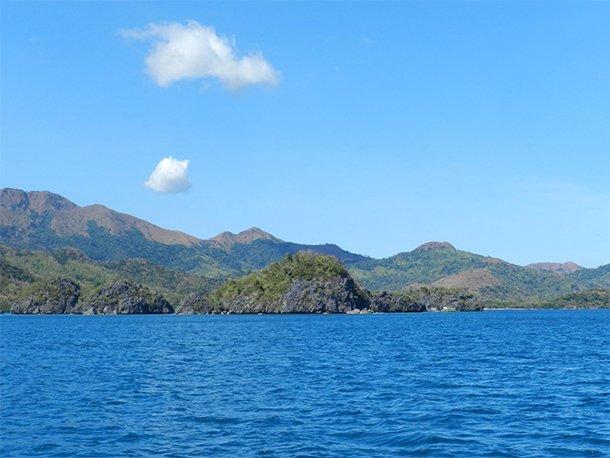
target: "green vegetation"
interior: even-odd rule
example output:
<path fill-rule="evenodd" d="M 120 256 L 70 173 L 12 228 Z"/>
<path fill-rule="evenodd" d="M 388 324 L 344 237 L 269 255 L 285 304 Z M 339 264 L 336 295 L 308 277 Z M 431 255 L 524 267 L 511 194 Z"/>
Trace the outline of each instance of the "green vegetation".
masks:
<path fill-rule="evenodd" d="M 487 302 L 506 306 L 515 303 L 531 301 L 535 302 L 547 300 L 576 291 L 580 289 L 578 283 L 568 276 L 562 274 L 534 269 L 503 263 L 497 263 L 489 266 L 486 270 L 499 280 L 502 285 L 483 287 L 479 292 L 480 296 Z"/>
<path fill-rule="evenodd" d="M 7 312 L 13 303 L 21 294 L 25 290 L 38 278 L 25 270 L 13 265 L 4 259 L 0 258 L 0 310 Z"/>
<path fill-rule="evenodd" d="M 160 293 L 175 307 L 189 294 L 210 298 L 212 304 L 229 303 L 239 297 L 250 296 L 267 303 L 275 302 L 286 292 L 294 280 L 327 280 L 338 276 L 344 278 L 350 275 L 345 266 L 335 258 L 306 252 L 285 255 L 281 262 L 273 262 L 260 271 L 228 281 L 216 278 L 209 278 L 173 270 L 143 259 L 126 259 L 110 261 L 93 261 L 76 249 L 66 248 L 53 253 L 0 247 L 0 308 L 6 312 L 18 297 L 47 289 L 50 280 L 59 277 L 70 278 L 80 284 L 84 296 L 114 279 L 121 278 L 146 286 L 154 293 Z M 400 256 L 394 266 L 384 260 L 385 266 L 371 267 L 372 261 L 366 261 L 370 270 L 360 269 L 361 263 L 349 265 L 351 271 L 374 273 L 379 269 L 389 269 L 401 283 L 378 283 L 395 286 L 401 291 L 403 304 L 415 304 L 433 296 L 442 301 L 443 297 L 462 295 L 466 298 L 472 297 L 472 293 L 464 294 L 460 288 L 426 286 L 421 284 L 443 274 L 442 260 L 450 259 L 448 271 L 455 271 L 459 265 L 480 267 L 481 263 L 488 263 L 484 269 L 500 281 L 500 285 L 484 287 L 473 293 L 483 299 L 486 307 L 545 308 L 608 308 L 610 289 L 598 288 L 575 292 L 582 289 L 573 277 L 578 276 L 582 282 L 604 281 L 610 266 L 603 266 L 598 269 L 589 269 L 566 275 L 519 267 L 455 250 L 447 249 L 434 252 L 407 253 Z M 255 253 L 265 244 L 252 243 Z M 413 267 L 409 269 L 408 256 L 416 260 Z M 408 280 L 417 286 L 404 287 Z M 374 282 L 376 276 L 367 276 L 367 280 Z M 427 272 L 425 265 L 433 266 Z M 366 293 L 357 288 L 364 297 Z"/>
<path fill-rule="evenodd" d="M 428 297 L 435 296 L 441 300 L 443 300 L 451 296 L 464 296 L 464 298 L 472 298 L 474 294 L 466 293 L 462 288 L 435 287 L 422 286 L 415 289 L 408 290 L 403 293 L 404 295 L 402 301 L 405 303 L 411 302 L 412 303 L 424 301 Z M 466 305 L 466 300 L 457 301 L 462 305 Z"/>
<path fill-rule="evenodd" d="M 360 262 L 348 265 L 349 272 L 367 288 L 390 291 L 403 290 L 414 285 L 418 286 L 432 283 L 448 276 L 477 269 L 485 270 L 500 283 L 496 285 L 481 285 L 476 293 L 487 307 L 511 307 L 523 303 L 529 303 L 547 300 L 581 289 L 579 283 L 571 276 L 513 265 L 494 258 L 486 257 L 450 248 L 404 253 L 385 259 Z"/>
<path fill-rule="evenodd" d="M 345 262 L 352 277 L 370 290 L 405 291 L 426 285 L 438 286 L 447 285 L 468 288 L 489 307 L 529 306 L 587 288 L 610 288 L 610 264 L 594 269 L 587 269 L 565 274 L 516 266 L 497 259 L 457 250 L 448 244 L 431 243 L 410 252 L 379 260 L 372 259 L 346 252 L 335 245 L 310 246 L 281 241 L 277 239 L 254 239 L 249 243 L 236 243 L 222 247 L 212 241 L 201 241 L 190 246 L 166 244 L 149 240 L 133 223 L 127 223 L 119 213 L 113 213 L 111 224 L 118 236 L 89 219 L 86 234 L 58 235 L 52 227 L 63 224 L 64 232 L 70 232 L 69 220 L 75 215 L 65 214 L 53 222 L 56 212 L 39 214 L 30 209 L 24 209 L 17 226 L 0 226 L 1 243 L 14 248 L 49 252 L 24 251 L 19 255 L 14 252 L 0 251 L 0 308 L 5 310 L 20 291 L 36 280 L 56 275 L 72 278 L 82 284 L 84 292 L 117 275 L 148 286 L 165 295 L 174 306 L 183 294 L 193 293 L 204 294 L 221 285 L 221 280 L 212 281 L 209 277 L 226 280 L 255 272 L 281 260 L 285 253 L 293 254 L 310 249 L 318 253 L 332 255 Z M 46 196 L 54 203 L 70 203 L 59 196 Z M 85 219 L 76 219 L 82 232 Z M 267 294 L 273 294 L 273 288 L 268 288 Z M 132 227 L 130 231 L 124 232 L 124 227 Z"/>
<path fill-rule="evenodd" d="M 610 288 L 610 264 L 607 264 L 594 269 L 583 269 L 570 274 L 570 277 L 579 282 L 589 287 L 601 287 Z"/>
<path fill-rule="evenodd" d="M 269 240 L 256 240 L 247 244 L 235 244 L 227 251 L 207 242 L 190 246 L 178 245 L 169 245 L 149 240 L 139 231 L 133 230 L 121 235 L 112 235 L 108 229 L 99 226 L 93 221 L 88 222 L 88 236 L 78 235 L 58 236 L 51 226 L 53 214 L 39 215 L 32 211 L 31 216 L 32 222 L 26 232 L 23 228 L 0 226 L 0 235 L 4 244 L 15 248 L 48 251 L 54 251 L 66 248 L 74 248 L 82 252 L 90 259 L 100 261 L 111 261 L 138 258 L 144 259 L 167 268 L 209 277 L 232 278 L 260 269 L 273 262 L 280 261 L 285 253 L 294 253 L 311 248 L 311 246 L 285 242 L 276 242 Z M 338 246 L 328 244 L 314 247 L 317 252 L 339 256 L 352 261 L 367 258 L 343 251 Z"/>
<path fill-rule="evenodd" d="M 484 268 L 498 260 L 450 248 L 429 251 L 414 251 L 400 254 L 380 260 L 370 260 L 349 264 L 349 270 L 352 275 L 370 289 L 392 291 L 404 289 L 413 284 L 429 284 L 448 276 L 471 270 Z"/>
<path fill-rule="evenodd" d="M 133 230 L 121 235 L 113 235 L 105 228 L 99 226 L 93 221 L 88 221 L 88 236 L 78 235 L 58 236 L 51 227 L 52 214 L 38 215 L 32 211 L 32 223 L 29 232 L 5 226 L 0 228 L 0 234 L 7 234 L 2 239 L 4 244 L 15 248 L 46 251 L 54 251 L 66 248 L 74 248 L 80 251 L 91 260 L 103 261 L 140 258 L 147 260 L 171 269 L 197 273 L 201 275 L 221 277 L 236 276 L 239 272 L 221 264 L 214 258 L 223 256 L 223 250 L 207 247 L 189 247 L 181 245 L 169 245 L 149 240 L 139 231 Z"/>
<path fill-rule="evenodd" d="M 213 303 L 226 302 L 232 302 L 240 296 L 245 295 L 256 297 L 258 301 L 269 302 L 275 301 L 286 292 L 294 280 L 301 279 L 306 281 L 317 280 L 327 280 L 338 276 L 346 278 L 349 274 L 343 265 L 334 256 L 325 256 L 307 252 L 300 252 L 293 255 L 286 254 L 281 261 L 272 263 L 259 272 L 235 279 L 227 282 L 213 294 L 211 298 Z"/>
<path fill-rule="evenodd" d="M 19 298 L 31 297 L 35 303 L 44 303 L 47 298 L 56 302 L 60 297 L 67 296 L 71 296 L 78 292 L 78 285 L 74 285 L 74 288 L 61 289 L 61 278 L 57 277 L 49 277 L 35 282 L 19 293 Z"/>
<path fill-rule="evenodd" d="M 136 283 L 145 285 L 153 292 L 161 293 L 173 306 L 177 306 L 182 297 L 190 293 L 207 294 L 219 287 L 223 280 L 199 276 L 168 269 L 148 261 L 137 259 L 103 262 L 91 260 L 78 250 L 67 248 L 53 253 L 0 247 L 0 309 L 7 311 L 17 298 L 34 282 L 56 277 L 68 277 L 80 284 L 84 294 L 114 279 L 121 277 Z"/>
<path fill-rule="evenodd" d="M 545 302 L 538 305 L 539 308 L 575 308 L 579 309 L 600 308 L 610 308 L 610 289 L 597 288 L 593 288 L 584 291 L 568 294 Z"/>

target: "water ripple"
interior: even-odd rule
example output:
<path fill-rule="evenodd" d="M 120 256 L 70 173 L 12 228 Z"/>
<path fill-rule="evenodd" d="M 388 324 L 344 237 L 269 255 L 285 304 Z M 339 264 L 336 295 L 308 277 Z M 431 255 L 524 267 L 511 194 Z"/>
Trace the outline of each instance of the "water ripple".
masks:
<path fill-rule="evenodd" d="M 486 313 L 329 316 L 0 316 L 0 456 L 5 457 L 373 457 L 610 457 L 610 317 L 608 311 L 499 311 Z"/>

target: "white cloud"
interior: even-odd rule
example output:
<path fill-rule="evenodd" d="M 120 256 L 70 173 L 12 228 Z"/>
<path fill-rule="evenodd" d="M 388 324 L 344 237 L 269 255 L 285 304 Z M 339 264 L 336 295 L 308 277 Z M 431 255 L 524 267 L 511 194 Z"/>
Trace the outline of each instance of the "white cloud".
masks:
<path fill-rule="evenodd" d="M 156 167 L 150 176 L 149 180 L 144 183 L 144 186 L 153 190 L 159 193 L 179 193 L 188 191 L 191 187 L 192 183 L 188 174 L 188 168 L 189 160 L 180 161 L 170 156 L 161 160 Z"/>
<path fill-rule="evenodd" d="M 146 70 L 160 87 L 167 87 L 175 82 L 183 79 L 218 78 L 226 88 L 236 90 L 250 85 L 263 84 L 274 87 L 278 85 L 281 73 L 273 68 L 264 58 L 260 51 L 238 58 L 235 41 L 218 35 L 213 27 L 204 26 L 195 21 L 189 21 L 184 24 L 174 23 L 148 24 L 144 30 L 123 30 L 119 32 L 123 37 L 141 40 L 150 39 L 154 41 L 154 45 L 146 60 Z"/>

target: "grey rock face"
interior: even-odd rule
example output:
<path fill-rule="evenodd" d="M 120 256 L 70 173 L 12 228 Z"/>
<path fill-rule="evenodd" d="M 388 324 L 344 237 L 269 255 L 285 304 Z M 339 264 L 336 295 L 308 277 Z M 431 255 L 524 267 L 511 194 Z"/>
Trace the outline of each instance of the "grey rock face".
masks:
<path fill-rule="evenodd" d="M 162 314 L 175 313 L 172 307 L 160 294 L 152 294 L 147 288 L 122 279 L 117 279 L 105 285 L 98 290 L 93 292 L 83 303 L 79 304 L 78 309 L 80 313 L 89 315 L 94 314 L 98 315 L 121 314 Z"/>
<path fill-rule="evenodd" d="M 445 310 L 468 311 L 483 311 L 483 306 L 478 299 L 469 293 L 463 292 L 448 292 L 442 289 L 431 289 L 424 294 L 420 294 L 418 298 L 418 302 L 422 303 L 427 311 L 441 311 Z"/>
<path fill-rule="evenodd" d="M 368 297 L 357 287 L 353 279 L 348 277 L 336 277 L 329 280 L 318 280 L 308 281 L 301 279 L 297 279 L 292 282 L 286 294 L 284 295 L 279 313 L 344 313 L 356 309 L 364 309 L 369 307 Z"/>
<path fill-rule="evenodd" d="M 345 313 L 354 309 L 366 309 L 369 305 L 368 295 L 359 288 L 351 278 L 340 276 L 325 280 L 312 280 L 296 279 L 292 281 L 287 291 L 276 298 L 270 299 L 254 294 L 243 294 L 229 301 L 222 301 L 209 308 L 207 312 L 199 313 L 220 313 L 251 314 L 262 313 L 266 314 L 315 313 Z"/>
<path fill-rule="evenodd" d="M 458 299 L 458 303 L 455 307 L 457 311 L 483 311 L 484 307 L 482 303 L 478 300 L 472 297 L 470 297 L 463 300 Z"/>
<path fill-rule="evenodd" d="M 176 314 L 207 314 L 214 313 L 214 311 L 210 304 L 210 302 L 208 298 L 204 296 L 194 294 L 190 294 L 183 299 L 180 305 L 175 311 Z"/>
<path fill-rule="evenodd" d="M 297 313 L 402 313 L 449 310 L 464 311 L 483 311 L 483 305 L 471 294 L 460 292 L 453 292 L 440 288 L 432 288 L 403 293 L 398 292 L 392 293 L 387 292 L 371 293 L 358 287 L 350 276 L 338 276 L 327 280 L 312 280 L 296 279 L 291 282 L 287 291 L 275 299 L 270 299 L 261 293 L 240 294 L 229 299 L 223 298 L 217 304 L 200 296 L 192 296 L 184 300 L 179 313 L 195 313 L 268 314 L 278 313 L 282 314 Z"/>
<path fill-rule="evenodd" d="M 382 292 L 372 294 L 371 301 L 371 308 L 373 312 L 394 313 L 436 311 L 450 310 L 463 311 L 483 311 L 483 305 L 471 294 L 463 292 L 451 292 L 444 289 L 424 288 L 423 289 L 405 293 L 394 293 Z"/>
<path fill-rule="evenodd" d="M 426 312 L 426 305 L 423 303 L 410 298 L 404 294 L 396 293 L 381 292 L 379 293 L 372 294 L 371 301 L 371 310 L 376 313 L 393 313 L 416 312 Z"/>
<path fill-rule="evenodd" d="M 41 282 L 33 285 L 27 297 L 16 302 L 11 309 L 11 313 L 18 314 L 61 314 L 78 313 L 76 309 L 80 296 L 80 287 L 77 283 L 70 279 L 64 278 L 58 278 Z"/>

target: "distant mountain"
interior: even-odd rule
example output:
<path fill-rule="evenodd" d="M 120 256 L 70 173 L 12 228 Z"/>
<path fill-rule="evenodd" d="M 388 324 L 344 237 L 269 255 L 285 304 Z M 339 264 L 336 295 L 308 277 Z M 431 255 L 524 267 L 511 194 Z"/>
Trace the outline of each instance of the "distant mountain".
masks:
<path fill-rule="evenodd" d="M 375 259 L 348 252 L 333 244 L 311 245 L 287 242 L 255 227 L 236 234 L 224 232 L 211 239 L 205 240 L 177 231 L 166 230 L 140 219 L 97 205 L 81 207 L 58 195 L 48 192 L 26 192 L 14 189 L 1 189 L 0 194 L 0 244 L 9 247 L 52 252 L 66 248 L 77 249 L 92 261 L 125 261 L 137 258 L 174 270 L 216 278 L 233 278 L 260 269 L 273 262 L 281 260 L 285 254 L 305 251 L 334 256 L 345 264 L 351 275 L 369 290 L 403 291 L 426 285 L 463 288 L 475 293 L 488 304 L 508 304 L 512 302 L 534 302 L 550 300 L 559 296 L 589 288 L 610 288 L 610 264 L 596 269 L 585 269 L 572 263 L 558 264 L 542 263 L 521 267 L 493 257 L 487 257 L 459 250 L 448 242 L 429 242 L 414 249 L 385 259 Z M 29 272 L 14 271 L 17 277 L 26 278 Z M 12 263 L 7 269 L 11 271 L 25 267 Z M 136 261 L 129 261 L 132 269 L 137 270 Z"/>
<path fill-rule="evenodd" d="M 431 241 L 433 242 L 428 242 L 421 245 L 412 251 L 419 252 L 431 252 L 445 249 L 446 248 L 455 250 L 454 246 L 448 242 L 439 242 Z"/>
<path fill-rule="evenodd" d="M 92 224 L 107 231 L 110 236 L 122 236 L 134 231 L 139 232 L 145 239 L 168 245 L 181 245 L 189 247 L 202 241 L 187 234 L 177 231 L 166 230 L 138 218 L 111 210 L 101 205 L 95 205 L 80 207 L 62 196 L 48 192 L 26 192 L 15 189 L 1 189 L 0 194 L 0 226 L 4 231 L 1 235 L 10 237 L 15 241 L 36 243 L 36 229 L 41 226 L 47 226 L 57 237 L 76 236 L 90 237 L 89 229 Z"/>
<path fill-rule="evenodd" d="M 566 294 L 578 291 L 586 287 L 575 279 L 562 274 L 514 265 L 497 258 L 483 256 L 459 250 L 448 243 L 429 242 L 411 251 L 380 260 L 373 259 L 348 265 L 351 274 L 366 287 L 372 290 L 403 290 L 425 285 L 463 288 L 477 293 L 479 297 L 488 303 L 495 303 L 548 300 Z"/>
<path fill-rule="evenodd" d="M 538 305 L 541 308 L 564 308 L 585 309 L 610 308 L 610 289 L 596 288 L 592 288 L 583 291 L 562 296 L 542 303 Z"/>
<path fill-rule="evenodd" d="M 572 262 L 565 263 L 542 263 L 530 264 L 525 267 L 555 272 L 567 276 L 586 288 L 610 288 L 610 264 L 603 265 L 596 268 L 585 268 Z"/>
<path fill-rule="evenodd" d="M 569 276 L 584 285 L 591 288 L 610 288 L 610 263 L 593 269 L 583 269 L 569 274 Z"/>
<path fill-rule="evenodd" d="M 209 240 L 205 240 L 177 231 L 170 231 L 129 215 L 117 212 L 100 205 L 81 207 L 59 195 L 48 192 L 26 192 L 15 189 L 0 189 L 0 240 L 2 245 L 23 249 L 50 251 L 66 248 L 76 248 L 93 260 L 114 260 L 140 258 L 177 270 L 218 277 L 234 277 L 251 270 L 261 269 L 269 263 L 280 260 L 285 254 L 304 250 L 324 254 L 332 254 L 342 261 L 355 261 L 369 259 L 346 251 L 335 245 L 307 245 L 285 242 L 257 228 L 252 228 L 237 234 L 225 232 Z"/>
<path fill-rule="evenodd" d="M 526 267 L 549 271 L 570 274 L 585 268 L 581 266 L 572 262 L 558 263 L 543 262 L 541 263 L 536 263 L 528 264 Z"/>
<path fill-rule="evenodd" d="M 236 234 L 226 231 L 208 240 L 211 245 L 215 245 L 226 250 L 230 250 L 235 244 L 249 244 L 259 240 L 266 240 L 275 243 L 284 243 L 284 241 L 279 239 L 268 233 L 256 227 L 254 227 Z"/>

